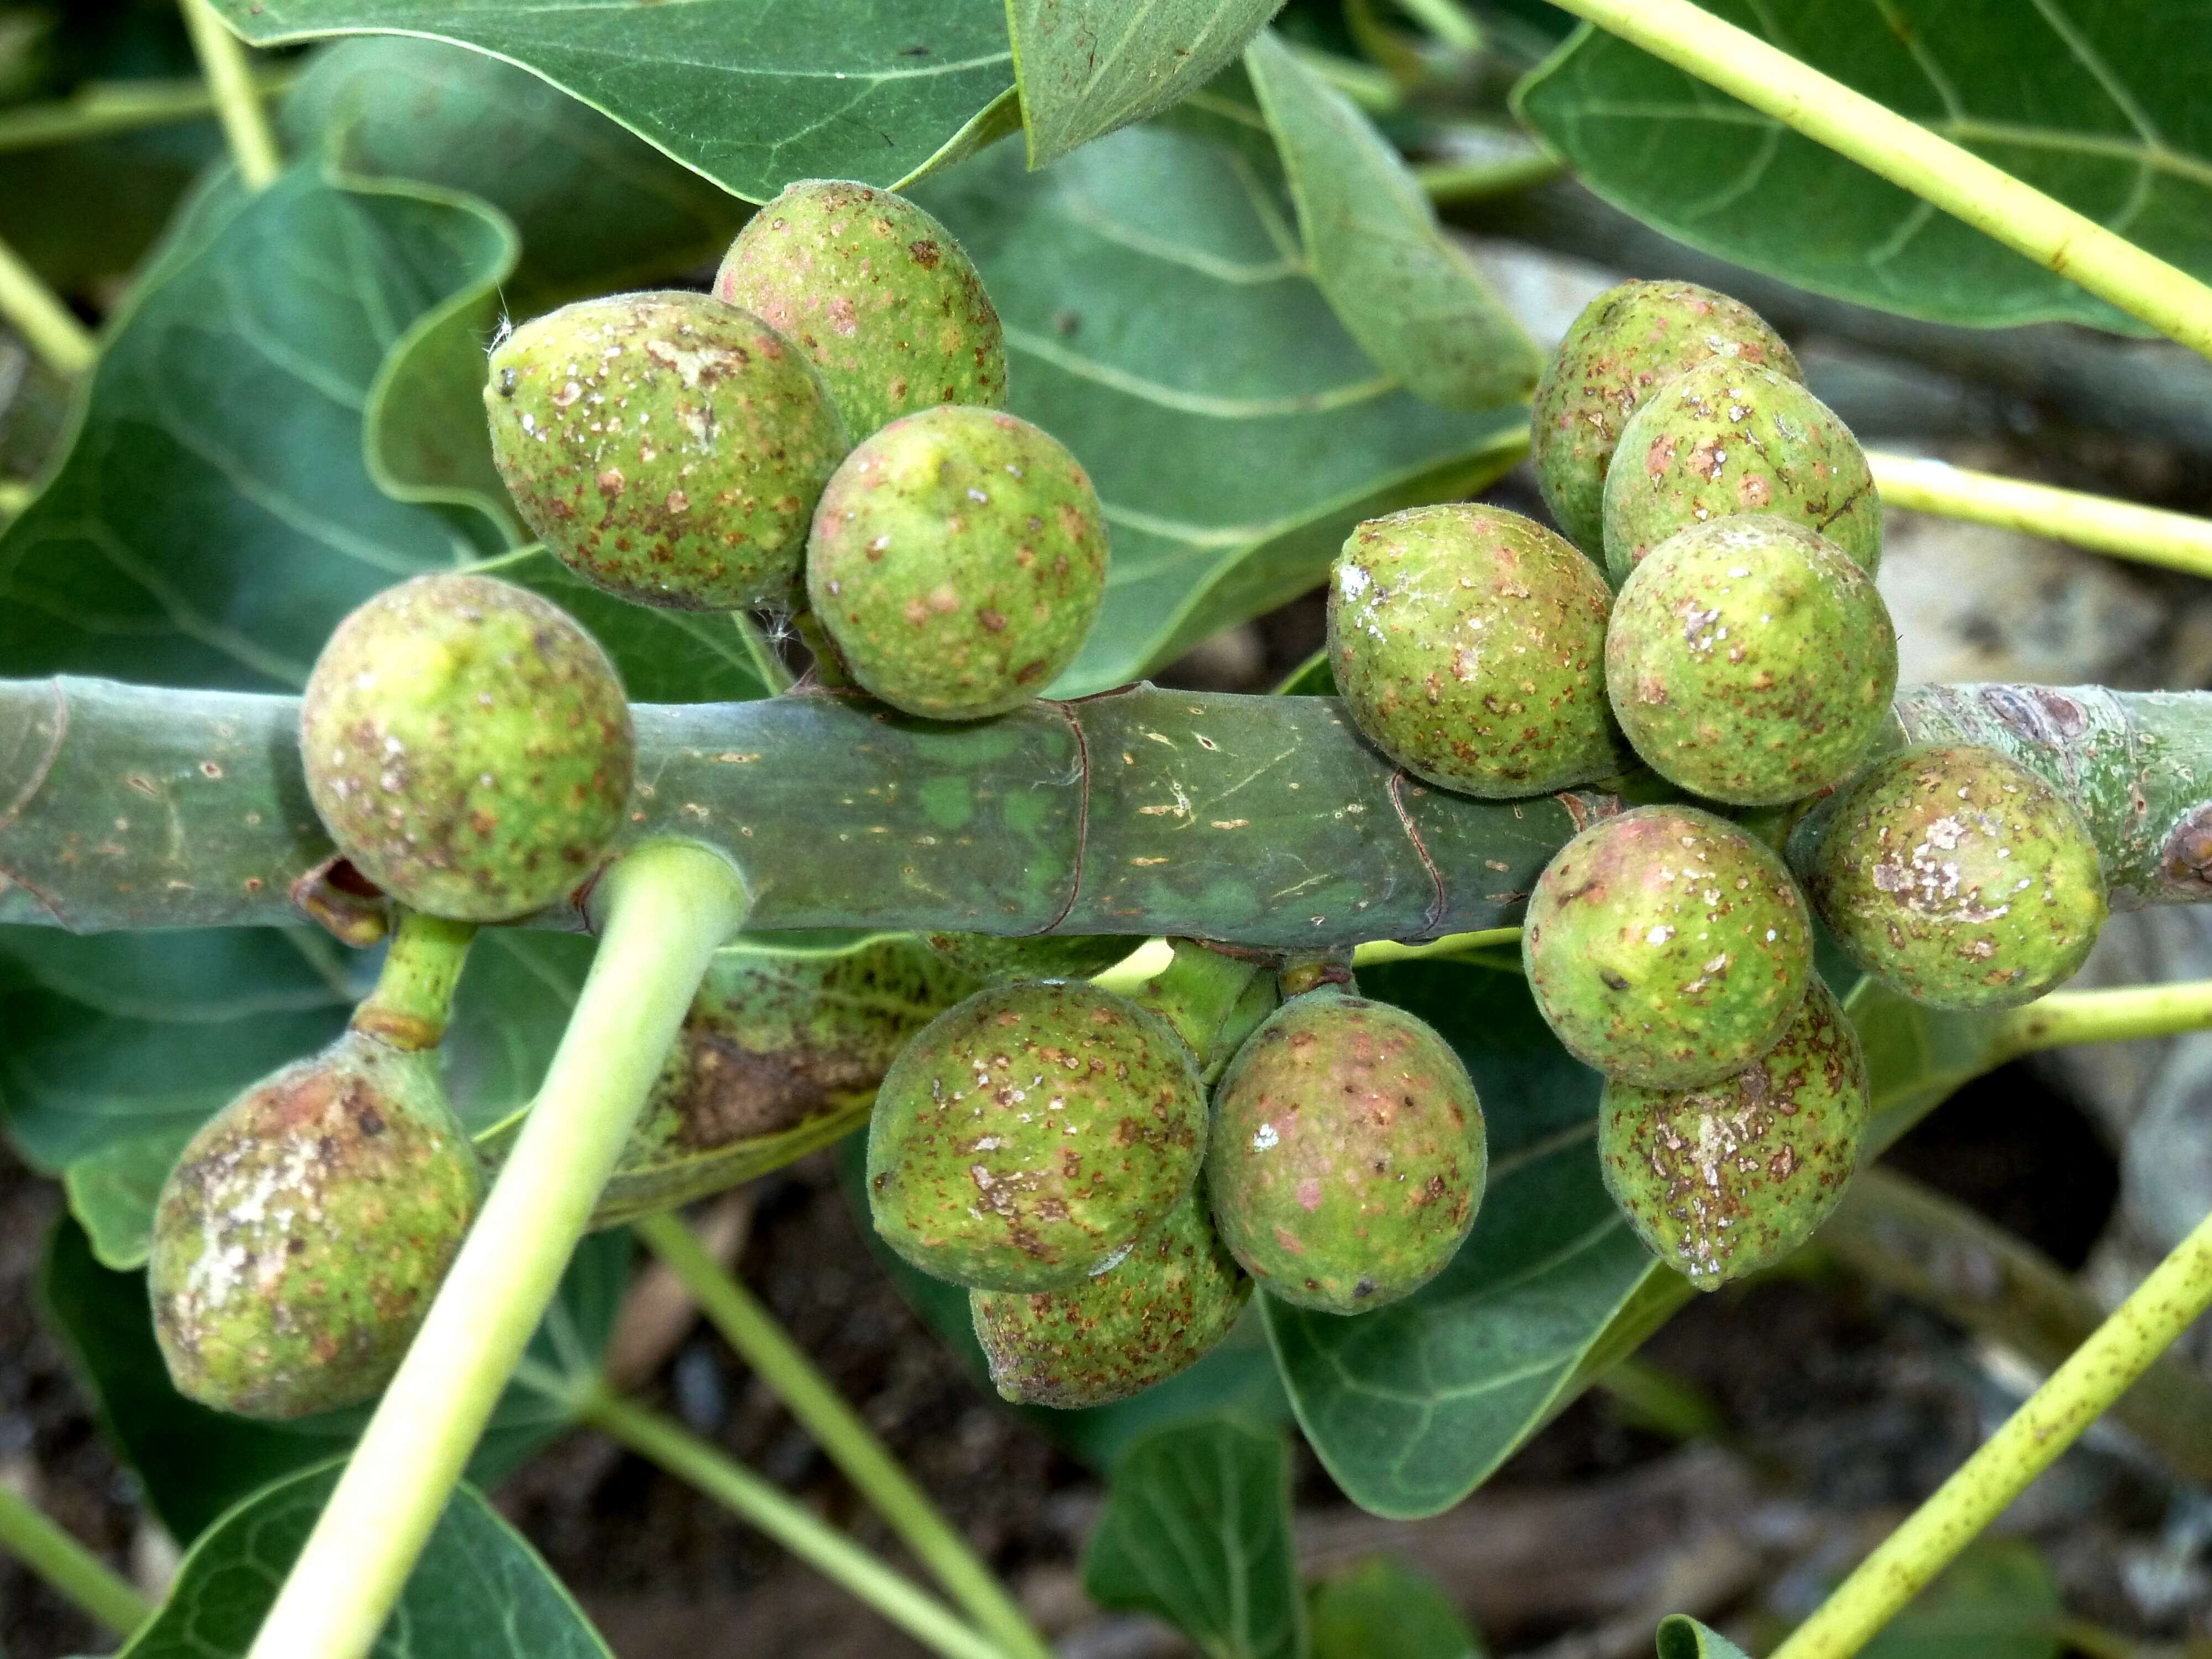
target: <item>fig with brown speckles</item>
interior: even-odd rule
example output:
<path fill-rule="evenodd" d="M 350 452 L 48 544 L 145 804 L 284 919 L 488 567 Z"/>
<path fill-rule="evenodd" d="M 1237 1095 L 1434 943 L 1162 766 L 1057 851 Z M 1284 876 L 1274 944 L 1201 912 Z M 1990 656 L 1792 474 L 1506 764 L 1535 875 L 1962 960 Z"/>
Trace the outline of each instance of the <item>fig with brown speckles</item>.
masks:
<path fill-rule="evenodd" d="M 1838 1202 L 1854 1171 L 1870 1109 L 1869 1078 L 1858 1036 L 1837 998 L 1816 978 L 1788 1033 L 1765 1056 L 1735 1075 L 1692 1090 L 1656 1091 L 1609 1079 L 1601 1097 L 1599 1121 L 1600 1166 L 1609 1193 L 1648 1249 L 1705 1291 L 1778 1263 L 1805 1242 Z"/>
<path fill-rule="evenodd" d="M 994 1386 L 1008 1401 L 1069 1410 L 1102 1405 L 1129 1397 L 1188 1369 L 1227 1335 L 1249 1297 L 1252 1285 L 1219 1241 L 1201 1190 L 1194 1189 L 1121 1261 L 1065 1289 L 1032 1293 L 973 1291 L 969 1297 L 973 1328 L 987 1357 Z"/>
<path fill-rule="evenodd" d="M 467 1136 L 447 1103 L 435 1051 L 405 1052 L 351 1031 L 323 1054 L 281 1070 L 234 1098 L 191 1139 L 163 1185 L 156 1205 L 148 1272 L 156 1338 L 179 1392 L 213 1408 L 267 1419 L 289 1419 L 369 1399 L 386 1385 L 417 1329 L 476 1211 L 483 1182 Z"/>
<path fill-rule="evenodd" d="M 1592 301 L 1571 325 L 1534 394 L 1531 415 L 1531 456 L 1545 502 L 1570 538 L 1596 558 L 1603 554 L 1603 483 L 1623 427 L 1661 386 L 1680 374 L 1716 357 L 1765 368 L 1794 380 L 1802 377 L 1788 344 L 1748 307 L 1725 295 L 1689 283 L 1632 281 L 1609 289 Z"/>
<path fill-rule="evenodd" d="M 1540 1012 L 1571 1054 L 1608 1075 L 1649 1087 L 1682 1088 L 1709 1083 L 1739 1071 L 1782 1038 L 1797 1012 L 1812 975 L 1810 920 L 1802 897 L 1779 857 L 1741 830 L 1707 812 L 1677 805 L 1650 805 L 1600 820 L 1571 839 L 1548 864 L 1528 904 L 1522 934 L 1524 967 Z"/>
<path fill-rule="evenodd" d="M 974 980 L 907 936 L 879 936 L 844 950 L 802 951 L 737 946 L 717 952 L 592 1216 L 600 1228 L 727 1189 L 834 1140 L 865 1121 L 884 1073 L 908 1040 L 941 1011 L 975 989 Z"/>
<path fill-rule="evenodd" d="M 945 227 L 919 206 L 890 191 L 846 180 L 805 180 L 790 185 L 747 222 L 721 263 L 712 289 L 716 296 L 759 315 L 811 357 L 854 438 L 864 437 L 900 416 L 937 404 L 1000 408 L 1006 398 L 1006 370 L 1001 322 L 972 263 Z"/>
<path fill-rule="evenodd" d="M 2003 1008 L 2030 1002 L 2073 976 L 2086 959 L 2108 914 L 2108 895 L 2094 839 L 2078 810 L 2045 780 L 1993 750 L 1967 745 L 1908 748 L 1881 760 L 1800 828 L 1790 849 L 1816 911 L 1858 965 L 1918 1003 L 1954 1010 Z"/>
<path fill-rule="evenodd" d="M 988 985 L 1020 980 L 1089 978 L 1123 960 L 1142 942 L 1127 936 L 1048 935 L 1003 936 L 969 933 L 936 933 L 922 936 L 928 949 L 959 971 Z"/>
<path fill-rule="evenodd" d="M 313 803 L 339 848 L 368 878 L 410 908 L 451 920 L 491 921 L 519 917 L 562 899 L 598 870 L 626 818 L 634 766 L 633 724 L 617 672 L 596 642 L 559 608 L 528 591 L 486 577 L 456 574 L 418 577 L 372 598 L 340 623 L 314 665 L 301 705 L 301 755 Z"/>
<path fill-rule="evenodd" d="M 1549 793 L 1624 770 L 1631 763 L 1614 730 L 1604 685 L 1604 645 L 1611 593 L 1598 570 L 1565 540 L 1526 518 L 1500 508 L 1458 502 L 1413 509 L 1358 525 L 1334 562 L 1328 605 L 1329 656 L 1339 690 L 1362 734 L 1409 773 L 1446 787 L 1488 799 Z"/>
<path fill-rule="evenodd" d="M 1614 605 L 1605 645 L 1607 688 L 1620 726 L 1643 760 L 1674 783 L 1700 796 L 1738 805 L 1771 805 L 1802 799 L 1843 781 L 1865 757 L 1887 722 L 1899 672 L 1895 628 L 1872 577 L 1818 533 L 1768 514 L 1717 520 L 1682 531 L 1660 544 L 1629 575 Z"/>
<path fill-rule="evenodd" d="M 812 363 L 760 318 L 704 294 L 668 290 L 580 301 L 521 325 L 493 349 L 485 396 L 495 461 L 522 518 L 565 564 L 593 584 L 637 603 L 687 610 L 790 609 L 797 601 L 810 519 L 824 485 L 849 447 L 846 427 Z"/>
<path fill-rule="evenodd" d="M 905 416 L 856 447 L 830 483 L 816 515 L 805 568 L 811 608 L 861 686 L 894 708 L 930 719 L 965 721 L 1006 712 L 1040 695 L 1077 656 L 1103 600 L 1109 547 L 1100 506 L 1087 474 L 1050 434 L 1007 413 L 946 405 Z"/>
<path fill-rule="evenodd" d="M 1736 514 L 1771 513 L 1820 532 L 1871 574 L 1880 565 L 1882 510 L 1864 453 L 1844 424 L 1798 381 L 1766 368 L 1717 358 L 1678 376 L 1655 392 L 1624 428 L 1604 488 L 1604 548 L 1608 575 L 1617 588 L 1654 546 L 1690 526 Z"/>
<path fill-rule="evenodd" d="M 1240 1047 L 1216 1091 L 1206 1177 L 1217 1228 L 1237 1261 L 1278 1300 L 1346 1316 L 1380 1308 L 1412 1293 L 1447 1265 L 1471 1229 L 1486 1181 L 1486 1139 L 1481 1105 L 1464 1065 L 1433 1029 L 1402 1009 L 1328 988 L 1287 1001 Z"/>
<path fill-rule="evenodd" d="M 973 1289 L 1034 1291 L 1064 1288 L 1113 1263 L 1190 1192 L 1203 1152 L 1206 1105 L 1189 1049 L 1159 1016 L 1085 981 L 1030 981 L 987 988 L 945 1012 L 913 1039 L 886 1075 L 871 1123 L 866 1168 L 872 1218 L 885 1242 L 922 1271 Z"/>

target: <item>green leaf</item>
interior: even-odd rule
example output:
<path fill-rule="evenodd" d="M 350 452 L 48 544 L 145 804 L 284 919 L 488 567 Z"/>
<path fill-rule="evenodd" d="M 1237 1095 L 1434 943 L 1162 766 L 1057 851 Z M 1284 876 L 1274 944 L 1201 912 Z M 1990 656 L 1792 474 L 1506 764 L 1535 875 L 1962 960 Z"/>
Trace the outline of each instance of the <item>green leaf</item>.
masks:
<path fill-rule="evenodd" d="M 1308 1649 L 1296 1577 L 1290 1521 L 1288 1455 L 1284 1440 L 1226 1422 L 1199 1422 L 1161 1430 L 1137 1442 L 1112 1474 L 1106 1504 L 1085 1554 L 1085 1592 L 1101 1607 L 1152 1613 L 1176 1627 L 1211 1659 L 1303 1659 Z"/>
<path fill-rule="evenodd" d="M 2039 1550 L 2026 1540 L 1982 1540 L 1978 1541 L 1862 1650 L 1863 1659 L 2056 1659 L 2069 1649 L 2059 1632 L 2064 1615 L 2059 1591 Z"/>
<path fill-rule="evenodd" d="M 2133 331 L 2137 325 L 2074 284 L 1764 115 L 1633 46 L 1586 26 L 1517 89 L 1516 107 L 1601 197 L 1691 246 L 1820 292 L 1916 317 L 1978 326 L 2063 319 Z M 1769 8 L 1748 0 L 1715 0 L 1709 9 L 2201 276 L 2212 276 L 2212 131 L 2201 118 L 2202 10 L 2052 0 L 2027 9 L 1997 1 L 1899 0 L 1878 7 Z"/>
<path fill-rule="evenodd" d="M 1006 9 L 1025 129 L 1028 165 L 1036 169 L 1105 134 L 1158 113 L 1194 92 L 1229 63 L 1283 3 L 1283 0 L 1160 0 L 1134 7 L 1115 0 L 1007 0 Z"/>
<path fill-rule="evenodd" d="M 1434 408 L 1394 387 L 1334 318 L 1264 182 L 1237 153 L 1194 135 L 1154 125 L 1125 130 L 1032 175 L 1011 152 L 989 155 L 916 192 L 975 257 L 1006 325 L 1013 409 L 1066 442 L 1097 483 L 1115 542 L 1106 605 L 1081 657 L 1054 690 L 1065 696 L 1137 678 L 1217 629 L 1266 611 L 1317 585 L 1352 526 L 1383 510 L 1474 492 L 1508 469 L 1526 449 L 1525 420 L 1518 410 L 1478 416 Z"/>
<path fill-rule="evenodd" d="M 463 1486 L 447 1503 L 371 1653 L 373 1659 L 421 1659 L 421 1655 L 466 1655 L 471 1659 L 613 1659 L 611 1653 L 556 1577 L 525 1540 L 474 1489 Z M 127 1644 L 118 1659 L 242 1659 L 338 1478 L 342 1465 L 333 1462 L 302 1472 L 262 1489 L 227 1514 L 190 1551 L 159 1614 Z"/>
<path fill-rule="evenodd" d="M 282 1423 L 262 1422 L 209 1410 L 176 1393 L 155 1345 L 143 1274 L 115 1272 L 95 1261 L 84 1232 L 65 1217 L 53 1234 L 41 1274 L 40 1292 L 48 1318 L 61 1335 L 118 1450 L 144 1482 L 148 1502 L 174 1536 L 189 1541 L 228 1506 L 264 1483 L 345 1450 L 366 1425 L 369 1407 L 362 1407 Z M 626 1232 L 588 1239 L 572 1261 L 556 1302 L 532 1341 L 529 1358 L 541 1374 L 577 1379 L 597 1370 L 628 1276 L 630 1247 Z M 494 1482 L 575 1421 L 556 1392 L 517 1382 L 504 1394 L 469 1467 L 472 1480 Z"/>
<path fill-rule="evenodd" d="M 1656 1642 L 1658 1659 L 1750 1659 L 1739 1647 L 1693 1619 L 1682 1615 L 1670 1615 L 1658 1626 Z"/>
<path fill-rule="evenodd" d="M 1270 31 L 1253 40 L 1244 60 L 1257 100 L 1275 137 L 1313 274 L 1346 327 L 1377 365 L 1417 396 L 1450 408 L 1480 411 L 1527 401 L 1542 367 L 1541 355 L 1468 256 L 1443 234 L 1431 203 L 1397 152 L 1356 106 Z"/>
<path fill-rule="evenodd" d="M 1482 1659 L 1486 1650 L 1467 1622 L 1457 1603 L 1429 1576 L 1381 1556 L 1358 1562 L 1312 1585 L 1308 1602 L 1312 1659 Z"/>
<path fill-rule="evenodd" d="M 677 9 L 626 0 L 216 0 L 218 12 L 246 39 L 262 46 L 333 34 L 392 32 L 454 41 L 521 66 L 606 114 L 727 191 L 763 202 L 792 179 L 830 176 L 895 185 L 966 151 L 982 132 L 1008 130 L 999 100 L 1011 108 L 1012 62 L 1000 0 L 942 0 L 924 9 L 904 0 L 694 0 Z"/>
<path fill-rule="evenodd" d="M 1457 1503 L 1592 1381 L 1643 1342 L 1693 1295 L 1686 1281 L 1644 1252 L 1613 1206 L 1601 1180 L 1593 1139 L 1600 1078 L 1567 1056 L 1544 1026 L 1519 975 L 1470 962 L 1395 964 L 1361 971 L 1362 988 L 1433 1023 L 1468 1062 L 1486 1105 L 1491 1143 L 1490 1182 L 1471 1237 L 1443 1273 L 1407 1301 L 1350 1320 L 1311 1312 L 1260 1297 L 1292 1406 L 1314 1450 L 1349 1498 L 1370 1511 L 1402 1519 L 1435 1514 Z M 2004 1060 L 1996 1016 L 1944 1014 L 1917 1006 L 1868 981 L 1846 999 L 1867 1052 L 1875 1108 L 1866 1156 L 1871 1157 L 1961 1084 Z"/>

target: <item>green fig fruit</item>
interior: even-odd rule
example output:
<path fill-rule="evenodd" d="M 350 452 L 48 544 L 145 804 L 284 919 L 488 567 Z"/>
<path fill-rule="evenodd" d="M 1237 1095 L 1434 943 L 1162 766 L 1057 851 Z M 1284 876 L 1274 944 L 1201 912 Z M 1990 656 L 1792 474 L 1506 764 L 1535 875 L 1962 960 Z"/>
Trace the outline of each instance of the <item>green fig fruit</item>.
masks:
<path fill-rule="evenodd" d="M 878 1084 L 907 1042 L 939 1012 L 975 988 L 972 980 L 907 936 L 877 936 L 840 950 L 795 951 L 741 944 L 716 953 L 594 1212 L 592 1225 L 605 1227 L 727 1189 L 838 1139 L 866 1121 Z"/>
<path fill-rule="evenodd" d="M 1362 1313 L 1405 1297 L 1442 1270 L 1470 1231 L 1486 1180 L 1486 1139 L 1481 1105 L 1463 1064 L 1435 1030 L 1406 1011 L 1329 987 L 1288 1000 L 1243 1044 L 1218 1085 L 1207 1158 L 1207 1185 L 1216 1225 L 1235 1259 L 1280 1301 L 1337 1314 Z"/>
<path fill-rule="evenodd" d="M 319 1055 L 282 1069 L 234 1098 L 191 1139 L 163 1185 L 156 1205 L 148 1272 L 155 1335 L 178 1391 L 213 1408 L 266 1419 L 289 1419 L 355 1403 L 379 1393 L 398 1365 L 467 1230 L 481 1196 L 482 1179 L 468 1137 L 447 1102 L 435 1051 L 400 1051 L 351 1031 Z"/>
<path fill-rule="evenodd" d="M 1088 476 L 1063 446 L 1029 422 L 996 410 L 942 405 L 895 421 L 858 446 L 831 479 L 817 511 L 805 565 L 811 606 L 860 686 L 896 708 L 931 719 L 964 721 L 1006 712 L 1041 694 L 1077 656 L 1103 600 L 1109 546 L 1099 503 Z"/>
<path fill-rule="evenodd" d="M 1951 1010 L 2003 1008 L 2030 1002 L 2071 977 L 2083 963 L 2108 914 L 2108 895 L 2095 841 L 2078 810 L 2045 781 L 1991 749 L 1925 744 L 1903 750 L 1875 763 L 1793 836 L 1791 852 L 1815 909 L 1844 950 L 1860 966 L 1918 1003 Z"/>
<path fill-rule="evenodd" d="M 689 610 L 790 609 L 798 599 L 809 520 L 823 487 L 849 447 L 845 426 L 811 362 L 759 317 L 702 294 L 670 290 L 580 301 L 521 325 L 493 349 L 485 398 L 495 461 L 522 518 L 555 555 L 586 580 L 636 603 Z"/>
<path fill-rule="evenodd" d="M 1885 726 L 1898 678 L 1895 628 L 1871 575 L 1817 532 L 1770 514 L 1718 519 L 1680 531 L 1656 546 L 1622 584 L 1605 644 L 1606 682 L 1615 716 L 1638 755 L 1664 778 L 1696 794 L 1737 805 L 1769 805 L 1799 799 L 1843 781 L 1862 763 Z"/>
<path fill-rule="evenodd" d="M 1031 1293 L 971 1291 L 972 1322 L 998 1392 L 1009 1401 L 1069 1410 L 1112 1403 L 1164 1381 L 1195 1363 L 1227 1335 L 1249 1299 L 1252 1285 L 1216 1236 L 1202 1191 L 1194 1189 L 1120 1260 L 1066 1288 Z"/>
<path fill-rule="evenodd" d="M 1837 1205 L 1854 1170 L 1870 1109 L 1869 1078 L 1858 1036 L 1837 998 L 1816 978 L 1784 1039 L 1748 1067 L 1721 1080 L 1684 1091 L 1650 1090 L 1609 1079 L 1601 1097 L 1599 1122 L 1601 1166 L 1607 1189 L 1647 1249 L 1700 1289 L 1710 1290 L 1779 1261 L 1801 1246 Z"/>
<path fill-rule="evenodd" d="M 1569 1053 L 1609 1076 L 1652 1088 L 1689 1088 L 1737 1073 L 1779 1041 L 1797 1013 L 1812 976 L 1810 921 L 1802 898 L 1780 857 L 1734 824 L 1692 807 L 1653 805 L 1597 821 L 1570 841 L 1547 866 L 1528 903 L 1522 934 L 1523 964 L 1539 1009 Z"/>
<path fill-rule="evenodd" d="M 1722 357 L 1688 370 L 1660 387 L 1623 428 L 1614 461 L 1607 472 L 1603 507 L 1605 562 L 1615 587 L 1659 542 L 1691 526 L 1735 514 L 1771 514 L 1798 522 L 1827 538 L 1871 574 L 1880 565 L 1882 529 L 1881 507 L 1864 453 L 1844 424 L 1797 380 L 1766 368 Z"/>
<path fill-rule="evenodd" d="M 1000 320 L 971 261 L 943 224 L 915 204 L 889 191 L 841 180 L 804 180 L 788 185 L 746 222 L 714 278 L 713 294 L 765 319 L 811 359 L 854 437 L 862 438 L 902 416 L 938 404 L 999 408 L 1006 401 L 1006 367 Z"/>
<path fill-rule="evenodd" d="M 1035 935 L 1012 936 L 939 933 L 922 936 L 928 949 L 960 972 L 987 985 L 1037 979 L 1087 979 L 1124 960 L 1142 941 L 1126 935 Z"/>
<path fill-rule="evenodd" d="M 409 907 L 452 920 L 488 921 L 514 919 L 560 900 L 599 868 L 628 812 L 635 757 L 631 719 L 617 674 L 599 646 L 560 609 L 528 591 L 483 576 L 453 574 L 418 577 L 374 597 L 341 622 L 314 665 L 301 706 L 301 754 L 313 803 L 339 848 L 365 876 Z"/>
<path fill-rule="evenodd" d="M 1190 1191 L 1203 1153 L 1206 1104 L 1190 1051 L 1162 1018 L 1124 999 L 1081 981 L 1023 982 L 987 988 L 944 1012 L 912 1040 L 884 1078 L 871 1125 L 866 1162 L 873 1225 L 892 1248 L 922 1271 L 973 1289 L 1033 1291 L 1063 1288 L 1112 1263 Z"/>
<path fill-rule="evenodd" d="M 1423 780 L 1480 797 L 1510 798 L 1553 793 L 1625 769 L 1629 763 L 1614 730 L 1604 686 L 1604 643 L 1611 594 L 1599 571 L 1566 541 L 1529 520 L 1503 509 L 1462 502 L 1416 508 L 1358 525 L 1333 568 L 1328 603 L 1328 654 L 1339 690 L 1360 732 L 1390 759 Z"/>
<path fill-rule="evenodd" d="M 1570 327 L 1533 396 L 1530 453 L 1543 500 L 1568 538 L 1595 556 L 1602 555 L 1604 479 L 1624 426 L 1660 386 L 1680 374 L 1714 358 L 1768 368 L 1795 380 L 1802 375 L 1787 344 L 1749 308 L 1725 295 L 1689 283 L 1633 281 L 1613 287 L 1591 301 Z"/>

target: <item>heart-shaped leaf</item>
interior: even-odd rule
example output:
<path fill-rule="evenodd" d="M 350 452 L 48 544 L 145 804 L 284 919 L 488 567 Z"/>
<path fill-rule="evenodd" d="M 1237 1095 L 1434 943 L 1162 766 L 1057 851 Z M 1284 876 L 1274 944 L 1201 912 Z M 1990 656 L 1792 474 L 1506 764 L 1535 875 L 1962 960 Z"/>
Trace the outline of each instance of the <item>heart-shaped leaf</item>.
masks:
<path fill-rule="evenodd" d="M 2135 330 L 2136 324 L 2086 291 L 1899 188 L 1637 47 L 1586 26 L 1517 89 L 1516 106 L 1601 196 L 1686 244 L 1822 293 L 1930 320 L 1990 326 L 2057 319 Z M 2212 141 L 2201 119 L 2202 10 L 2046 0 L 2027 9 L 2000 0 L 1893 0 L 1881 6 L 1765 7 L 1750 0 L 1712 0 L 1706 9 L 2007 170 L 2199 276 L 2212 275 Z"/>
<path fill-rule="evenodd" d="M 470 46 L 526 69 L 605 113 L 724 188 L 753 201 L 765 201 L 792 179 L 830 176 L 894 185 L 1012 128 L 1012 66 L 1000 0 L 940 0 L 927 8 L 900 0 L 699 0 L 666 8 L 623 0 L 216 0 L 218 12 L 247 40 L 267 46 L 335 34 L 386 33 L 427 36 Z"/>
<path fill-rule="evenodd" d="M 1113 1473 L 1106 1504 L 1085 1552 L 1084 1579 L 1085 1593 L 1102 1607 L 1147 1613 L 1168 1621 L 1212 1659 L 1304 1659 L 1307 1640 L 1290 1531 L 1288 1450 L 1282 1439 L 1226 1422 L 1195 1422 L 1160 1430 L 1137 1442 Z"/>

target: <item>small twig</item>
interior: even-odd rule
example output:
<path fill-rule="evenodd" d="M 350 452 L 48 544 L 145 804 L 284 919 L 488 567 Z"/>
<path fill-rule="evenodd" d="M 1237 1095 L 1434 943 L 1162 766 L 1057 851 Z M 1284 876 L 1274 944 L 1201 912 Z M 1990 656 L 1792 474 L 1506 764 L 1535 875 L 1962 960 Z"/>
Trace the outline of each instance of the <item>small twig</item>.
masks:
<path fill-rule="evenodd" d="M 98 351 L 94 337 L 10 246 L 0 240 L 0 318 L 13 326 L 35 352 L 62 376 L 75 377 L 89 368 Z"/>
<path fill-rule="evenodd" d="M 1411 171 L 1431 202 L 1441 207 L 1461 205 L 1534 187 L 1559 178 L 1565 170 L 1564 162 L 1547 152 L 1534 150 L 1510 156 L 1417 163 Z"/>
<path fill-rule="evenodd" d="M 154 126 L 200 118 L 216 112 L 215 95 L 204 78 L 92 82 L 68 99 L 16 106 L 0 112 L 0 153 L 87 140 Z M 289 70 L 264 70 L 254 76 L 255 89 L 264 97 L 277 96 L 289 88 L 295 77 Z"/>
<path fill-rule="evenodd" d="M 1869 451 L 1868 459 L 1884 505 L 2021 531 L 2130 560 L 2201 576 L 2212 576 L 2212 520 L 2109 498 L 1955 467 L 1942 460 Z"/>
<path fill-rule="evenodd" d="M 249 190 L 258 191 L 273 183 L 282 170 L 282 155 L 255 82 L 253 69 L 245 47 L 221 20 L 210 0 L 179 0 L 179 5 L 240 179 Z"/>
<path fill-rule="evenodd" d="M 0 1480 L 0 1547 L 104 1627 L 126 1638 L 153 1616 L 155 1607 L 143 1595 L 72 1536 L 6 1483 Z"/>

